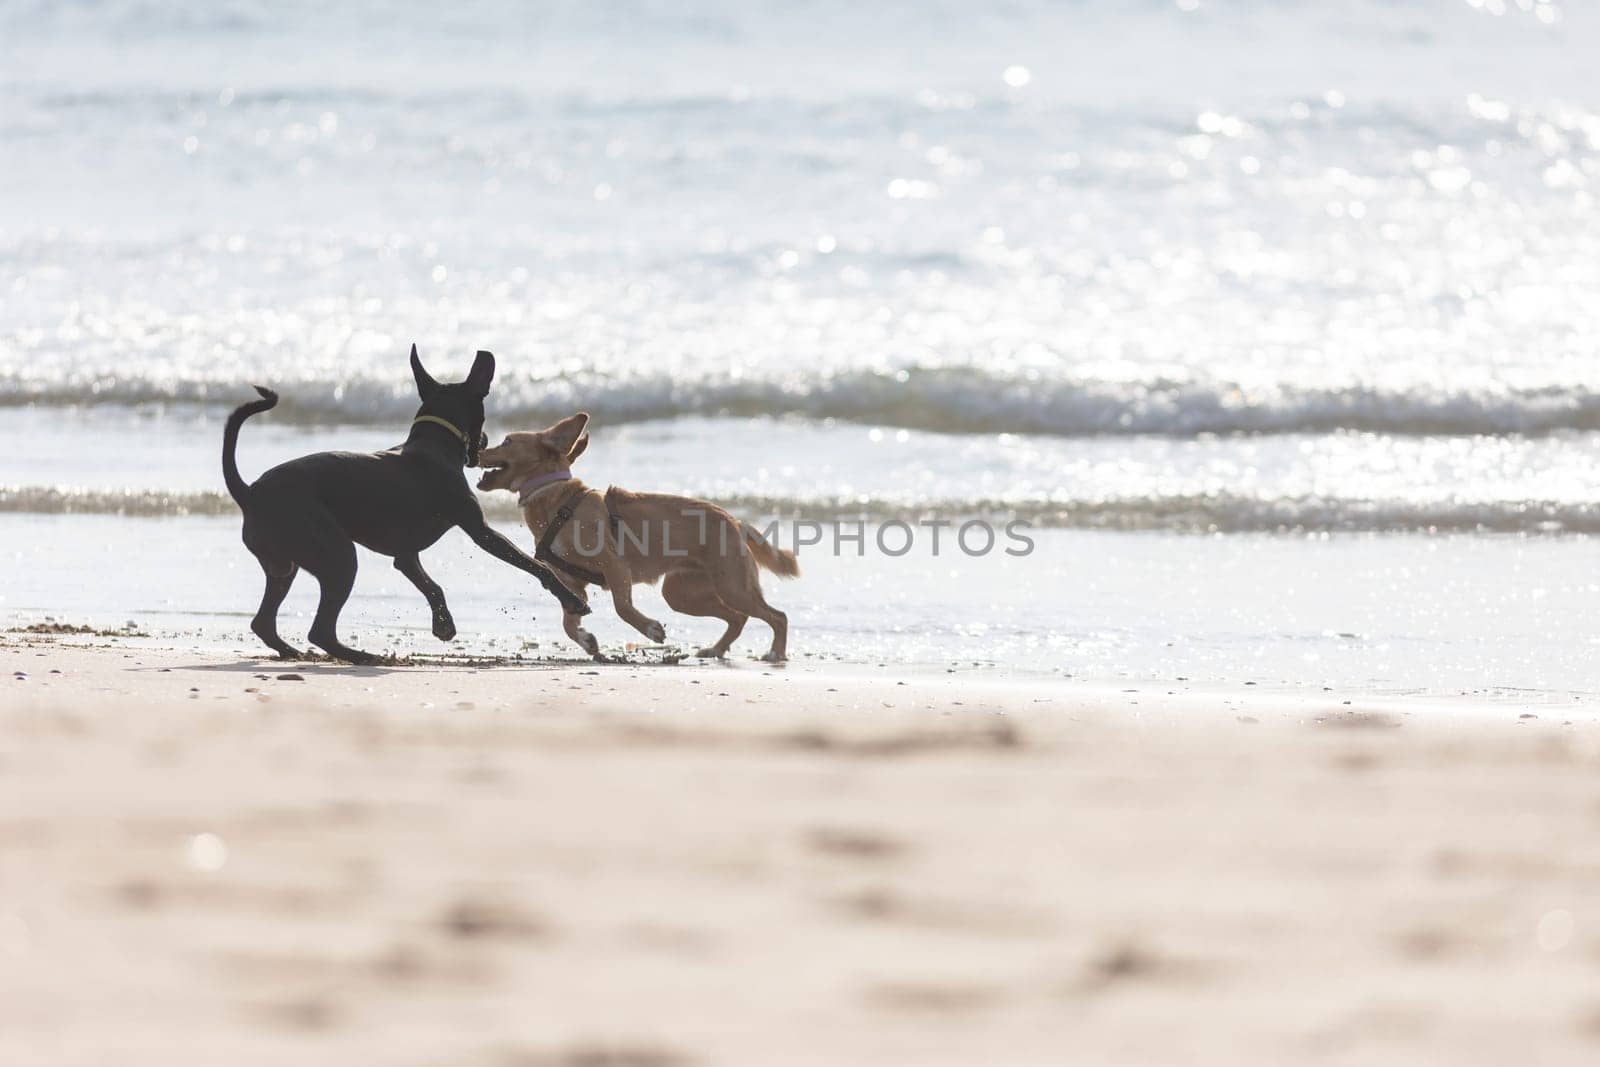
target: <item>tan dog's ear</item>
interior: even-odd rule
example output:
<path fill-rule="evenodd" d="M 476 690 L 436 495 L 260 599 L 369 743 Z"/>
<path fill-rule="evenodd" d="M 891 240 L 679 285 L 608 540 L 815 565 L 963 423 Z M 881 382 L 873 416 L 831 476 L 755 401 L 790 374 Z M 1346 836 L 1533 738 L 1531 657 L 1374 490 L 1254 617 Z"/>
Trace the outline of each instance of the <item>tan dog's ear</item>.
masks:
<path fill-rule="evenodd" d="M 567 462 L 570 466 L 587 449 L 589 442 L 589 435 L 585 432 L 578 440 L 566 457 Z"/>
<path fill-rule="evenodd" d="M 586 414 L 581 412 L 560 421 L 542 432 L 540 436 L 547 445 L 559 455 L 568 456 L 572 453 L 590 417 Z"/>

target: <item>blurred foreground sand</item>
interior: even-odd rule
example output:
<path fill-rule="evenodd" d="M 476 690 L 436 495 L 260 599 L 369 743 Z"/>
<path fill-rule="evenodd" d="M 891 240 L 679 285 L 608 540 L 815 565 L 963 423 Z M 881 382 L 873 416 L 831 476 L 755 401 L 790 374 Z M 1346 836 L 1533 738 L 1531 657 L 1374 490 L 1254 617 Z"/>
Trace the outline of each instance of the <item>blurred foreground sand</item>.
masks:
<path fill-rule="evenodd" d="M 1600 725 L 1578 710 L 1320 706 L 1294 697 L 1100 692 L 1049 682 L 1010 685 L 943 676 L 841 677 L 752 666 L 355 669 L 115 647 L 71 647 L 11 634 L 0 652 L 0 1064 L 578 1067 L 1119 1064 L 1600 1063 Z"/>

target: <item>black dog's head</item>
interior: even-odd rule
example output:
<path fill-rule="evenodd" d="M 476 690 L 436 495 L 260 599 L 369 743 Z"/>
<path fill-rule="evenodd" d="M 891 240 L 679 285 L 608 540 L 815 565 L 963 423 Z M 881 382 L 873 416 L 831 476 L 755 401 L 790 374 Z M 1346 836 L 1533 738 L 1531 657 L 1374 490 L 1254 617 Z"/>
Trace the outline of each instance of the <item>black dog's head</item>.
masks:
<path fill-rule="evenodd" d="M 418 417 L 429 416 L 446 421 L 464 436 L 464 467 L 477 466 L 479 450 L 488 444 L 482 429 L 485 419 L 484 401 L 494 377 L 495 363 L 493 355 L 486 351 L 478 351 L 471 370 L 464 382 L 442 384 L 433 379 L 423 366 L 413 344 L 410 356 L 411 367 L 422 404 L 417 413 Z"/>

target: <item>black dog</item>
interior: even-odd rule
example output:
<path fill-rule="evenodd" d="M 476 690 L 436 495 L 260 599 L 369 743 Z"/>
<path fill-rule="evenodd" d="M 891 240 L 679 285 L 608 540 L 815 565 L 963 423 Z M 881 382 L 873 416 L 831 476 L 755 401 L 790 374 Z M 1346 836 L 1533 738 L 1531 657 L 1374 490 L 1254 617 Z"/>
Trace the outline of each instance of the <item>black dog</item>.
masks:
<path fill-rule="evenodd" d="M 395 559 L 394 567 L 416 586 L 432 609 L 434 635 L 448 642 L 457 632 L 441 589 L 423 570 L 418 554 L 458 525 L 485 551 L 537 578 L 569 611 L 584 615 L 589 610 L 546 569 L 489 526 L 462 470 L 475 465 L 483 444 L 484 402 L 494 374 L 494 356 L 480 350 L 466 382 L 440 385 L 424 370 L 413 344 L 409 358 L 422 403 L 404 444 L 376 454 L 333 452 L 309 455 L 274 467 L 249 486 L 241 478 L 234 458 L 238 435 L 246 418 L 276 406 L 278 395 L 257 385 L 263 399 L 237 408 L 226 421 L 223 446 L 223 472 L 229 491 L 244 512 L 243 541 L 266 573 L 266 590 L 251 629 L 283 658 L 301 654 L 277 635 L 276 614 L 301 566 L 318 579 L 322 593 L 308 639 L 333 657 L 355 663 L 371 663 L 376 657 L 347 647 L 337 639 L 337 619 L 351 592 L 357 570 L 356 543 Z"/>

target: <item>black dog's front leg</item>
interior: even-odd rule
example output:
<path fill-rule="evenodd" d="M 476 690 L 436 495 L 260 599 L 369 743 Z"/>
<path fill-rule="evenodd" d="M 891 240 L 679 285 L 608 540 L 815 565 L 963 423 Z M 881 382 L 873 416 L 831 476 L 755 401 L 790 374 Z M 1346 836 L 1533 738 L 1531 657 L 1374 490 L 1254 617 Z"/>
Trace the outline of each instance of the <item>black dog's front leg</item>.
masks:
<path fill-rule="evenodd" d="M 451 641 L 456 635 L 456 629 L 442 590 L 423 568 L 417 553 L 395 557 L 394 567 L 411 582 L 426 598 L 432 614 L 432 633 L 442 641 Z"/>
<path fill-rule="evenodd" d="M 544 565 L 521 551 L 511 542 L 492 528 L 480 514 L 475 521 L 463 521 L 462 528 L 478 546 L 497 558 L 533 576 L 553 595 L 559 600 L 566 612 L 580 616 L 588 614 L 591 610 L 587 603 L 577 597 L 558 580 Z"/>

